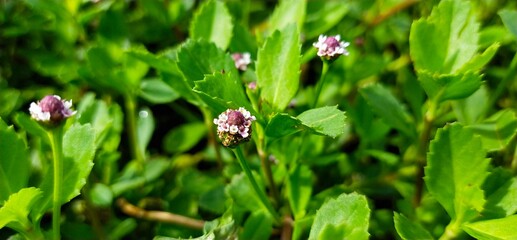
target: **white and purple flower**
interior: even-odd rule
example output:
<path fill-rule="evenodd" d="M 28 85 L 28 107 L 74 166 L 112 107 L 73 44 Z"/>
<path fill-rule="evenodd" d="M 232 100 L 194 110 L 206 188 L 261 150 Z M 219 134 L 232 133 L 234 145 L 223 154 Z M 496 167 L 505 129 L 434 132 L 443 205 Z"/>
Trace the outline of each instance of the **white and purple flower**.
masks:
<path fill-rule="evenodd" d="M 251 57 L 250 53 L 244 52 L 246 53 L 235 53 L 231 55 L 231 56 L 235 63 L 235 67 L 240 70 L 244 71 L 248 68 L 247 67 L 251 62 Z"/>
<path fill-rule="evenodd" d="M 222 142 L 224 146 L 233 147 L 242 142 L 249 141 L 252 131 L 251 126 L 252 122 L 256 120 L 256 118 L 250 114 L 251 113 L 241 106 L 238 110 L 228 109 L 222 113 L 216 118 L 212 121 L 217 125 L 217 131 L 218 135 Z"/>
<path fill-rule="evenodd" d="M 325 59 L 329 60 L 333 60 L 342 55 L 350 55 L 346 48 L 350 45 L 350 42 L 340 41 L 340 35 L 330 36 L 320 35 L 317 42 L 313 43 L 314 47 L 318 48 L 317 55 Z"/>
<path fill-rule="evenodd" d="M 68 101 L 62 100 L 59 96 L 55 95 L 48 95 L 44 97 L 44 98 L 37 102 L 32 102 L 29 109 L 32 118 L 38 121 L 46 123 L 51 123 L 56 124 L 61 122 L 61 121 L 74 115 L 77 112 L 71 110 L 72 104 L 72 100 Z"/>

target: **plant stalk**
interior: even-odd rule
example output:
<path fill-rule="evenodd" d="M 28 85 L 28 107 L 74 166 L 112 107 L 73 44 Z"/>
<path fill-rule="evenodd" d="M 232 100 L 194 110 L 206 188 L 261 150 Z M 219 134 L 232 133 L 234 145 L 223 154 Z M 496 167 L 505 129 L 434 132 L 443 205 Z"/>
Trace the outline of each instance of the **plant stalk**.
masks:
<path fill-rule="evenodd" d="M 325 82 L 326 76 L 329 68 L 329 64 L 328 61 L 324 60 L 323 61 L 322 70 L 320 78 L 316 85 L 316 90 L 312 106 L 314 108 L 316 107 L 318 103 L 319 97 L 321 93 L 322 88 Z"/>
<path fill-rule="evenodd" d="M 62 193 L 63 163 L 62 143 L 63 133 L 63 126 L 61 125 L 56 127 L 49 131 L 49 136 L 51 140 L 51 144 L 53 156 L 53 192 L 52 217 L 53 239 L 58 240 L 60 239 L 60 230 L 61 208 L 61 201 L 60 201 Z"/>
<path fill-rule="evenodd" d="M 126 112 L 127 129 L 128 133 L 129 143 L 131 150 L 132 159 L 136 159 L 142 169 L 144 165 L 144 157 L 142 153 L 138 143 L 138 139 L 136 127 L 136 105 L 135 100 L 131 94 L 127 94 L 124 96 Z"/>
<path fill-rule="evenodd" d="M 232 149 L 238 160 L 241 167 L 245 173 L 253 188 L 255 192 L 258 196 L 263 205 L 264 205 L 270 214 L 275 220 L 276 224 L 280 222 L 280 218 L 279 216 L 274 209 L 271 203 L 264 192 L 260 189 L 256 181 L 246 160 L 244 156 L 242 151 L 241 146 L 238 146 L 234 149 Z"/>

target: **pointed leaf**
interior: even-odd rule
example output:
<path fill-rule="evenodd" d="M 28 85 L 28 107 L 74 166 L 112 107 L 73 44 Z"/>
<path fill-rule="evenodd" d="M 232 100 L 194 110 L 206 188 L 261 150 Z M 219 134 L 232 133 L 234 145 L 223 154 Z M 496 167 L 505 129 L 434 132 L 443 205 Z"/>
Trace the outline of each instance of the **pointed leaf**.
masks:
<path fill-rule="evenodd" d="M 471 10 L 470 2 L 464 1 L 445 0 L 440 2 L 438 6 L 434 8 L 431 14 L 427 19 L 423 19 L 413 22 L 410 32 L 410 53 L 417 70 L 427 70 L 434 73 L 456 73 L 461 67 L 472 59 L 478 49 L 477 43 L 479 38 L 478 29 L 480 25 L 476 22 L 475 15 Z"/>
<path fill-rule="evenodd" d="M 346 118 L 345 113 L 339 110 L 337 106 L 330 106 L 307 110 L 296 117 L 302 122 L 302 123 L 316 133 L 326 135 L 334 138 L 344 133 L 345 125 L 345 120 Z"/>
<path fill-rule="evenodd" d="M 394 222 L 396 230 L 400 237 L 404 240 L 432 240 L 433 238 L 430 233 L 419 224 L 411 221 L 401 214 L 394 212 Z"/>
<path fill-rule="evenodd" d="M 500 44 L 498 43 L 494 43 L 489 47 L 481 54 L 477 54 L 459 70 L 460 72 L 475 71 L 479 70 L 487 64 L 489 63 L 489 62 L 494 56 L 500 46 Z"/>
<path fill-rule="evenodd" d="M 181 153 L 187 151 L 196 145 L 199 141 L 205 137 L 207 130 L 205 124 L 201 122 L 192 122 L 180 126 L 173 129 L 169 131 L 166 135 L 164 139 L 163 145 L 165 150 L 169 153 Z"/>
<path fill-rule="evenodd" d="M 300 64 L 300 53 L 299 34 L 296 29 L 296 25 L 290 25 L 281 31 L 275 31 L 266 41 L 263 47 L 259 50 L 257 64 L 257 85 L 260 90 L 261 99 L 271 105 L 275 110 L 280 112 L 284 110 L 296 93 L 299 86 Z"/>
<path fill-rule="evenodd" d="M 325 229 L 327 225 L 342 226 L 346 229 L 342 230 L 345 235 L 341 236 L 335 236 L 335 239 L 355 239 L 359 240 L 364 239 L 368 239 L 369 235 L 368 230 L 370 210 L 367 201 L 366 197 L 355 193 L 348 194 L 344 193 L 335 199 L 331 199 L 322 205 L 316 214 L 309 236 L 309 240 L 319 239 L 320 233 Z"/>
<path fill-rule="evenodd" d="M 517 132 L 517 118 L 514 112 L 508 109 L 498 112 L 489 118 L 480 123 L 471 125 L 468 127 L 473 130 L 475 134 L 479 135 L 483 143 L 483 147 L 488 151 L 495 151 L 500 150 L 505 148 L 513 138 Z"/>
<path fill-rule="evenodd" d="M 418 74 L 418 79 L 429 97 L 434 98 L 439 102 L 447 100 L 453 100 L 466 98 L 478 90 L 482 84 L 482 76 L 478 73 L 472 72 L 468 72 L 460 74 L 435 74 L 425 71 L 420 71 Z"/>
<path fill-rule="evenodd" d="M 481 186 L 488 175 L 488 168 L 489 160 L 485 158 L 486 152 L 483 148 L 481 139 L 477 136 L 469 129 L 455 123 L 438 130 L 435 137 L 430 144 L 430 149 L 428 153 L 428 164 L 425 170 L 425 182 L 430 192 L 445 209 L 453 221 L 455 221 L 459 224 L 469 221 L 482 211 L 485 200 Z"/>
<path fill-rule="evenodd" d="M 23 139 L 19 137 L 12 126 L 8 127 L 0 118 L 0 203 L 8 199 L 10 195 L 17 192 L 21 189 L 27 186 L 31 169 L 30 170 L 31 164 L 29 160 L 27 147 Z"/>
<path fill-rule="evenodd" d="M 395 97 L 387 88 L 379 84 L 373 84 L 360 89 L 361 95 L 365 98 L 368 103 L 379 116 L 383 119 L 385 123 L 396 129 L 400 131 L 404 134 L 412 138 L 416 137 L 416 130 L 414 126 L 414 121 L 411 116 L 407 111 L 405 107 Z"/>
<path fill-rule="evenodd" d="M 179 98 L 181 96 L 176 91 L 167 84 L 160 80 L 156 79 L 141 81 L 139 95 L 146 100 L 154 104 L 167 103 L 171 102 Z"/>
<path fill-rule="evenodd" d="M 270 214 L 264 211 L 254 211 L 248 218 L 244 226 L 243 231 L 240 236 L 240 239 L 258 240 L 265 239 L 270 239 L 271 234 L 273 229 L 273 220 Z"/>
<path fill-rule="evenodd" d="M 281 30 L 291 24 L 296 24 L 298 32 L 301 32 L 305 17 L 306 5 L 306 0 L 281 0 L 276 7 L 270 18 L 269 23 L 269 33 L 273 33 L 276 30 Z"/>
<path fill-rule="evenodd" d="M 517 239 L 517 231 L 515 231 L 515 226 L 517 226 L 517 215 L 512 215 L 505 218 L 489 220 L 470 223 L 465 224 L 463 228 L 468 234 L 475 238 L 480 240 L 509 239 Z"/>
<path fill-rule="evenodd" d="M 203 39 L 214 43 L 223 50 L 227 48 L 231 40 L 233 28 L 232 19 L 223 1 L 210 0 L 201 5 L 194 15 L 189 29 L 190 37 L 194 39 Z"/>
<path fill-rule="evenodd" d="M 9 196 L 9 198 L 5 201 L 0 209 L 0 229 L 7 225 L 12 228 L 18 230 L 27 230 L 27 228 L 32 226 L 28 225 L 29 223 L 28 216 L 33 206 L 41 196 L 41 190 L 37 188 L 32 187 L 30 188 L 24 188 L 17 192 Z"/>
<path fill-rule="evenodd" d="M 265 131 L 267 136 L 273 138 L 278 138 L 292 134 L 300 131 L 304 129 L 304 128 L 300 120 L 285 113 L 276 113 L 271 119 L 268 123 Z"/>

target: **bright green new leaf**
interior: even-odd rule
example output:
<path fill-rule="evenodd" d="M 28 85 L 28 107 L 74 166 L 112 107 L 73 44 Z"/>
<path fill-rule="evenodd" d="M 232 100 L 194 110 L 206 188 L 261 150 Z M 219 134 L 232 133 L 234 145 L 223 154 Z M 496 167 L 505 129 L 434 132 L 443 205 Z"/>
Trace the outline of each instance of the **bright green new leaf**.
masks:
<path fill-rule="evenodd" d="M 478 90 L 482 84 L 482 77 L 479 73 L 473 72 L 468 72 L 460 74 L 436 74 L 426 71 L 421 71 L 418 73 L 419 77 L 419 81 L 429 97 L 435 99 L 439 102 L 447 100 L 454 100 L 466 98 Z"/>
<path fill-rule="evenodd" d="M 276 7 L 269 20 L 269 33 L 273 33 L 277 30 L 281 30 L 285 28 L 291 24 L 296 24 L 298 32 L 301 32 L 305 17 L 306 5 L 306 0 L 281 0 Z"/>
<path fill-rule="evenodd" d="M 494 56 L 498 49 L 499 49 L 500 45 L 499 43 L 494 43 L 491 45 L 481 54 L 478 54 L 474 55 L 472 59 L 463 65 L 463 67 L 458 72 L 476 71 L 480 69 L 490 62 L 489 61 L 494 57 Z"/>
<path fill-rule="evenodd" d="M 502 20 L 506 28 L 512 33 L 515 38 L 517 38 L 517 20 L 516 22 L 517 16 L 517 10 L 509 10 L 505 9 L 498 12 L 498 13 Z"/>
<path fill-rule="evenodd" d="M 405 107 L 395 97 L 387 88 L 379 84 L 375 84 L 373 85 L 369 85 L 360 89 L 359 91 L 376 113 L 383 119 L 385 123 L 394 128 L 400 131 L 407 136 L 414 138 L 416 137 L 416 131 L 414 121 L 411 116 L 407 111 Z"/>
<path fill-rule="evenodd" d="M 211 75 L 206 75 L 204 79 L 200 81 L 196 81 L 194 91 L 200 94 L 205 94 L 210 97 L 218 99 L 220 103 L 224 106 L 222 109 L 219 103 L 213 106 L 212 102 L 205 101 L 206 104 L 214 109 L 217 114 L 229 108 L 236 109 L 240 107 L 244 107 L 254 115 L 257 116 L 257 115 L 247 98 L 242 81 L 239 79 L 238 75 L 232 75 L 235 74 L 231 72 L 225 73 L 216 72 Z M 206 99 L 202 95 L 201 98 Z"/>
<path fill-rule="evenodd" d="M 166 135 L 164 139 L 163 146 L 165 150 L 169 153 L 181 153 L 187 151 L 196 145 L 201 139 L 205 137 L 207 130 L 205 124 L 201 122 L 192 122 L 180 126 L 173 129 L 169 131 Z"/>
<path fill-rule="evenodd" d="M 394 212 L 394 222 L 395 228 L 400 237 L 404 240 L 430 240 L 434 239 L 429 232 L 425 229 L 419 224 L 408 219 L 404 215 Z"/>
<path fill-rule="evenodd" d="M 271 118 L 266 127 L 265 133 L 268 137 L 277 138 L 283 137 L 288 135 L 293 134 L 304 129 L 304 128 L 300 120 L 285 113 L 277 113 Z"/>
<path fill-rule="evenodd" d="M 368 230 L 370 210 L 367 201 L 366 197 L 355 193 L 348 194 L 344 193 L 335 199 L 331 199 L 324 203 L 317 212 L 309 236 L 309 240 L 316 240 L 324 229 L 329 225 L 340 226 L 344 227 L 343 231 L 339 231 L 345 234 L 342 236 L 334 236 L 334 239 L 355 239 L 359 240 L 364 239 L 368 239 L 369 235 Z"/>
<path fill-rule="evenodd" d="M 5 226 L 7 226 L 18 231 L 24 232 L 28 230 L 32 227 L 28 219 L 28 216 L 33 206 L 41 196 L 42 193 L 40 189 L 32 187 L 30 188 L 24 188 L 13 194 L 5 201 L 0 209 L 0 230 Z"/>
<path fill-rule="evenodd" d="M 504 149 L 513 138 L 517 132 L 517 118 L 514 112 L 509 109 L 505 109 L 498 112 L 489 118 L 480 123 L 475 124 L 467 126 L 474 131 L 474 133 L 480 136 L 483 143 L 483 147 L 488 151 L 495 151 L 499 150 Z"/>
<path fill-rule="evenodd" d="M 226 7 L 223 1 L 211 0 L 201 5 L 194 15 L 190 27 L 189 31 L 191 39 L 203 39 L 207 41 L 215 43 L 221 49 L 225 50 L 228 46 L 232 37 L 233 25 L 231 16 Z"/>
<path fill-rule="evenodd" d="M 515 227 L 517 226 L 517 215 L 512 215 L 505 218 L 474 222 L 465 224 L 463 228 L 468 234 L 477 239 L 482 240 L 495 240 L 517 239 L 517 232 Z"/>
<path fill-rule="evenodd" d="M 304 125 L 308 127 L 313 131 L 317 133 L 332 137 L 334 138 L 344 133 L 345 127 L 345 120 L 346 118 L 345 113 L 339 110 L 337 106 L 329 106 L 313 109 L 308 110 L 304 112 L 297 116 L 297 117 L 301 122 Z"/>
<path fill-rule="evenodd" d="M 249 216 L 244 225 L 243 231 L 240 235 L 240 239 L 258 240 L 265 239 L 270 239 L 271 234 L 273 229 L 273 220 L 270 214 L 265 211 L 255 211 Z"/>
<path fill-rule="evenodd" d="M 178 93 L 167 84 L 160 80 L 156 79 L 142 81 L 140 85 L 140 91 L 139 93 L 141 97 L 150 102 L 156 104 L 172 102 L 180 97 L 179 93 Z"/>
<path fill-rule="evenodd" d="M 0 203 L 8 199 L 10 195 L 17 192 L 21 189 L 27 186 L 31 169 L 31 165 L 28 156 L 27 146 L 25 144 L 24 140 L 18 136 L 13 127 L 8 127 L 0 118 Z"/>
<path fill-rule="evenodd" d="M 445 209 L 453 221 L 459 224 L 469 221 L 478 215 L 483 209 L 485 201 L 483 190 L 481 190 L 481 186 L 488 175 L 488 169 L 489 160 L 485 158 L 486 152 L 483 148 L 481 139 L 473 133 L 473 131 L 457 123 L 455 123 L 438 130 L 435 137 L 430 144 L 430 149 L 428 153 L 428 164 L 425 170 L 425 182 L 429 191 Z"/>
<path fill-rule="evenodd" d="M 413 22 L 410 32 L 410 53 L 417 70 L 426 70 L 435 73 L 456 73 L 461 67 L 472 59 L 478 50 L 478 42 L 479 36 L 478 31 L 479 25 L 476 21 L 474 12 L 471 9 L 471 3 L 467 1 L 463 1 L 446 0 L 440 2 L 438 6 L 434 8 L 431 14 L 427 19 L 423 19 Z"/>
<path fill-rule="evenodd" d="M 295 164 L 295 166 L 289 171 L 289 175 L 287 181 L 286 188 L 288 200 L 296 221 L 297 220 L 304 217 L 306 213 L 306 208 L 308 204 L 311 197 L 312 189 L 312 179 L 313 175 L 309 167 L 306 165 Z"/>
<path fill-rule="evenodd" d="M 290 25 L 281 31 L 275 31 L 266 41 L 264 45 L 258 52 L 257 69 L 257 85 L 260 90 L 261 99 L 269 104 L 277 111 L 282 112 L 287 106 L 296 93 L 299 86 L 300 64 L 300 53 L 299 34 L 295 25 Z"/>

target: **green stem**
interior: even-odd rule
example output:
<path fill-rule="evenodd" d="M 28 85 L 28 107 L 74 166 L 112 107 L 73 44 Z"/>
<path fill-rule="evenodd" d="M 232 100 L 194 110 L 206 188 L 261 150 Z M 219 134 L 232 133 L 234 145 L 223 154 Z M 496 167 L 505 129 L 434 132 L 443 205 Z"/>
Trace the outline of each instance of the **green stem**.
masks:
<path fill-rule="evenodd" d="M 315 95 L 314 96 L 312 108 L 313 106 L 313 108 L 317 106 L 320 94 L 323 86 L 325 82 L 326 76 L 329 68 L 329 64 L 327 61 L 323 60 L 323 63 L 321 75 L 319 81 L 317 82 Z"/>
<path fill-rule="evenodd" d="M 265 141 L 264 132 L 262 127 L 258 125 L 257 130 L 258 135 L 257 148 L 258 154 L 261 161 L 261 164 L 262 170 L 266 178 L 268 186 L 271 191 L 271 195 L 273 198 L 275 206 L 276 206 L 280 203 L 280 199 L 278 191 L 275 184 L 272 172 L 271 165 L 270 161 L 269 160 L 268 155 L 264 149 Z"/>
<path fill-rule="evenodd" d="M 456 223 L 460 221 L 453 221 L 449 223 L 445 229 L 444 233 L 440 236 L 439 240 L 449 240 L 456 239 L 462 230 L 461 229 L 458 225 L 458 224 Z"/>
<path fill-rule="evenodd" d="M 60 199 L 62 194 L 63 162 L 62 154 L 62 146 L 63 128 L 62 124 L 49 131 L 49 136 L 51 140 L 51 144 L 53 156 L 53 202 L 52 219 L 53 235 L 53 239 L 56 240 L 60 239 L 60 229 L 61 207 L 61 203 Z"/>
<path fill-rule="evenodd" d="M 253 175 L 252 174 L 251 170 L 243 154 L 242 150 L 240 146 L 237 146 L 233 151 L 237 158 L 242 168 L 250 182 L 255 192 L 258 196 L 263 205 L 265 206 L 268 211 L 278 224 L 280 222 L 280 218 L 279 216 L 274 209 L 271 203 L 264 192 L 260 189 Z"/>
<path fill-rule="evenodd" d="M 138 143 L 138 140 L 136 128 L 136 105 L 135 100 L 131 94 L 128 94 L 124 96 L 126 112 L 127 129 L 130 147 L 131 149 L 132 159 L 136 159 L 142 169 L 144 165 L 144 158 Z"/>

